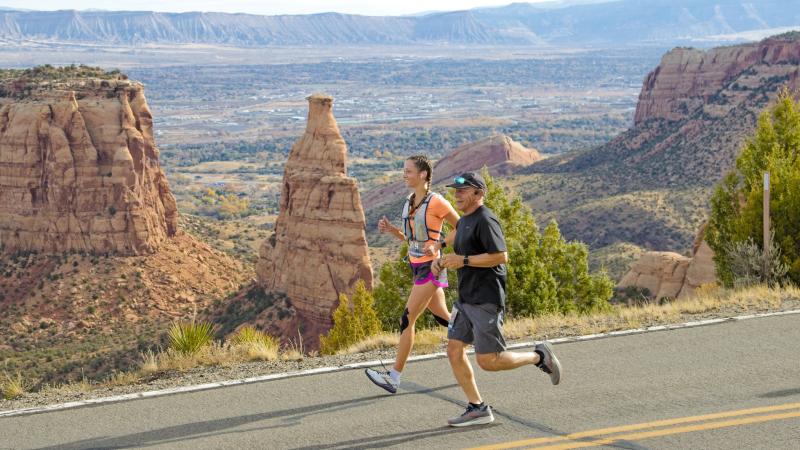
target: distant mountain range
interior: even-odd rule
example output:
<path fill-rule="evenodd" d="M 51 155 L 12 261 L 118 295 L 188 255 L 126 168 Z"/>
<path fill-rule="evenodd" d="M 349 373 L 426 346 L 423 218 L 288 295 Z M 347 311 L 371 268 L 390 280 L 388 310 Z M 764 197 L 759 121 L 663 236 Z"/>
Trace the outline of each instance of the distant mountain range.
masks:
<path fill-rule="evenodd" d="M 269 16 L 204 12 L 166 13 L 142 11 L 28 11 L 0 10 L 0 45 L 11 45 L 15 42 L 30 41 L 114 44 L 122 45 L 159 44 L 216 44 L 246 47 L 308 45 L 379 45 L 430 44 L 571 46 L 576 45 L 673 44 L 722 35 L 729 36 L 748 31 L 792 27 L 800 28 L 800 11 L 797 0 L 765 0 L 756 2 L 739 0 L 619 0 L 600 3 L 567 2 L 546 4 L 515 3 L 502 7 L 398 17 L 363 16 L 334 13 Z"/>

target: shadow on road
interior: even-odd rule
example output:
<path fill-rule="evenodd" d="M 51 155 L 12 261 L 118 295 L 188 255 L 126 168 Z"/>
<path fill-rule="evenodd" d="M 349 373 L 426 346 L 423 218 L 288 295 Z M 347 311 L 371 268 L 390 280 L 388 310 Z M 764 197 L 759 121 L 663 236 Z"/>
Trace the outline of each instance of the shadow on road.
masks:
<path fill-rule="evenodd" d="M 95 438 L 59 444 L 41 449 L 117 449 L 148 446 L 221 435 L 243 433 L 274 428 L 282 428 L 299 424 L 304 418 L 317 414 L 327 414 L 371 404 L 379 400 L 389 398 L 386 394 L 370 396 L 276 411 L 205 421 L 189 423 L 120 436 Z M 456 385 L 446 385 L 438 387 L 422 389 L 404 393 L 399 395 L 410 395 L 429 394 L 434 391 L 452 388 Z M 277 419 L 280 423 L 247 429 L 231 430 L 235 428 L 263 421 Z"/>
<path fill-rule="evenodd" d="M 482 434 L 488 428 L 500 426 L 496 424 L 483 425 L 485 426 L 466 428 L 454 428 L 446 426 L 442 426 L 425 430 L 416 430 L 404 433 L 398 433 L 376 437 L 369 437 L 333 443 L 303 447 L 298 447 L 293 450 L 311 450 L 334 449 L 359 449 L 380 448 L 403 444 L 409 444 L 414 441 L 431 437 L 459 433 L 482 430 Z"/>
<path fill-rule="evenodd" d="M 784 390 L 772 391 L 758 396 L 764 398 L 778 398 L 792 396 L 796 395 L 800 395 L 800 388 L 796 388 L 792 389 L 788 389 Z"/>

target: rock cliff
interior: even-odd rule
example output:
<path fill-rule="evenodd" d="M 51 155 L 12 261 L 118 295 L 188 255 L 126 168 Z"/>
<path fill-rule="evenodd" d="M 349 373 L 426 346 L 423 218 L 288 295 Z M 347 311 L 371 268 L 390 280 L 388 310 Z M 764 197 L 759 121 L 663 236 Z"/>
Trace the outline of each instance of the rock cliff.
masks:
<path fill-rule="evenodd" d="M 781 88 L 800 89 L 800 33 L 795 32 L 777 36 L 755 43 L 712 49 L 707 51 L 679 48 L 667 53 L 660 64 L 644 79 L 633 127 L 605 144 L 588 150 L 551 157 L 517 172 L 528 181 L 518 188 L 526 197 L 533 211 L 546 218 L 556 217 L 565 236 L 587 242 L 593 249 L 625 242 L 649 249 L 690 250 L 697 228 L 708 214 L 708 200 L 715 185 L 732 168 L 746 138 L 752 134 L 759 114 L 773 102 Z"/>
<path fill-rule="evenodd" d="M 670 120 L 684 119 L 687 113 L 702 107 L 720 91 L 734 86 L 729 86 L 735 80 L 743 76 L 745 70 L 754 66 L 774 66 L 786 65 L 785 70 L 775 67 L 771 69 L 778 76 L 788 76 L 786 81 L 797 82 L 797 65 L 800 60 L 800 46 L 796 40 L 777 37 L 750 44 L 716 48 L 706 51 L 683 47 L 674 49 L 663 56 L 659 66 L 646 76 L 639 98 L 635 115 L 635 124 L 640 124 L 649 119 L 658 118 Z"/>
<path fill-rule="evenodd" d="M 159 152 L 153 139 L 152 118 L 141 84 L 117 77 L 113 79 L 83 78 L 30 82 L 23 78 L 0 80 L 0 245 L 5 252 L 24 251 L 50 252 L 79 251 L 133 255 L 151 253 L 168 237 L 175 235 L 177 228 L 176 203 L 159 163 Z"/>
<path fill-rule="evenodd" d="M 259 283 L 267 292 L 285 292 L 296 312 L 310 322 L 309 329 L 322 327 L 326 331 L 332 324 L 332 312 L 338 304 L 339 294 L 352 292 L 357 281 L 361 278 L 370 289 L 373 280 L 365 233 L 365 219 L 355 179 L 346 175 L 347 148 L 332 113 L 333 97 L 316 94 L 309 97 L 309 107 L 307 127 L 303 136 L 294 144 L 285 167 L 279 212 L 274 235 L 262 244 L 256 268 Z M 308 336 L 307 344 L 312 347 L 316 336 Z"/>

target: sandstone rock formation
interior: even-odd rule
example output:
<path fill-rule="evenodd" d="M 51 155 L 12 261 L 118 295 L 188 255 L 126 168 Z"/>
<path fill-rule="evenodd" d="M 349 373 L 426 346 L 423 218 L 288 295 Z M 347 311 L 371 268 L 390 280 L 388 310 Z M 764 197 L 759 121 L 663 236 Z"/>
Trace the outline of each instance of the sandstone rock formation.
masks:
<path fill-rule="evenodd" d="M 624 288 L 630 286 L 635 286 L 641 288 L 646 288 L 655 299 L 668 298 L 677 298 L 678 294 L 682 289 L 687 270 L 691 259 L 673 252 L 646 252 L 632 265 L 630 270 L 619 283 L 618 288 Z"/>
<path fill-rule="evenodd" d="M 614 245 L 622 242 L 650 249 L 690 249 L 699 223 L 694 217 L 705 215 L 714 187 L 733 166 L 746 138 L 752 135 L 759 114 L 773 102 L 782 87 L 800 89 L 800 33 L 794 32 L 752 43 L 703 51 L 681 48 L 670 51 L 644 81 L 633 127 L 607 143 L 591 149 L 553 156 L 517 172 L 524 179 L 526 201 L 536 214 L 556 218 L 565 236 L 585 242 L 593 249 Z"/>
<path fill-rule="evenodd" d="M 503 134 L 496 134 L 477 141 L 460 146 L 434 164 L 433 171 L 433 185 L 449 181 L 453 176 L 468 171 L 479 171 L 482 167 L 487 166 L 491 174 L 495 175 L 507 173 L 518 167 L 527 166 L 542 159 L 541 154 L 535 149 L 525 147 Z M 400 180 L 376 188 L 364 194 L 364 208 L 370 209 L 388 201 L 397 200 L 398 196 L 403 196 L 406 191 L 405 183 Z"/>
<path fill-rule="evenodd" d="M 676 48 L 664 55 L 658 67 L 646 76 L 635 114 L 635 123 L 639 124 L 648 119 L 657 118 L 676 120 L 684 118 L 688 112 L 693 111 L 707 103 L 715 94 L 741 75 L 744 70 L 754 65 L 769 65 L 776 75 L 787 77 L 786 81 L 793 85 L 797 82 L 798 74 L 797 65 L 800 60 L 800 45 L 792 39 L 771 38 L 756 43 L 716 48 L 706 51 L 690 48 Z M 778 65 L 786 65 L 781 69 Z"/>
<path fill-rule="evenodd" d="M 716 282 L 716 273 L 713 261 L 713 251 L 704 240 L 705 224 L 699 230 L 693 246 L 691 258 L 671 252 L 646 252 L 632 265 L 630 270 L 618 284 L 618 288 L 623 288 L 631 286 L 648 289 L 654 299 L 690 297 L 699 286 Z"/>
<path fill-rule="evenodd" d="M 159 152 L 153 138 L 151 114 L 146 101 L 142 84 L 122 79 L 83 78 L 54 81 L 27 82 L 23 79 L 0 80 L 0 247 L 6 251 L 27 251 L 50 252 L 79 251 L 132 255 L 154 252 L 166 238 L 175 234 L 177 227 L 176 203 L 159 164 Z"/>
<path fill-rule="evenodd" d="M 309 97 L 308 123 L 305 133 L 293 146 L 286 164 L 279 212 L 274 235 L 261 245 L 256 270 L 259 283 L 267 291 L 285 293 L 298 313 L 308 320 L 324 326 L 326 330 L 332 325 L 332 312 L 338 304 L 339 294 L 350 294 L 358 280 L 362 279 L 370 289 L 373 280 L 365 233 L 365 220 L 356 181 L 346 175 L 346 158 L 347 148 L 332 113 L 333 97 L 317 94 Z"/>
<path fill-rule="evenodd" d="M 462 145 L 436 163 L 433 169 L 433 183 L 437 184 L 444 181 L 449 181 L 453 176 L 466 171 L 479 171 L 483 166 L 487 166 L 493 174 L 505 173 L 516 167 L 529 165 L 542 159 L 541 154 L 535 149 L 525 147 L 504 134 L 497 134 L 472 143 Z"/>

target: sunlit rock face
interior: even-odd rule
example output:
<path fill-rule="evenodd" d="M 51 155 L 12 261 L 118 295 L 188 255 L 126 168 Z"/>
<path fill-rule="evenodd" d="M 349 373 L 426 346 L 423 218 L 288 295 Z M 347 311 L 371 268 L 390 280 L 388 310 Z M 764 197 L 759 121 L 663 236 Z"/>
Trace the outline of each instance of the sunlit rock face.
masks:
<path fill-rule="evenodd" d="M 153 139 L 152 118 L 141 84 L 120 78 L 116 79 L 83 78 L 30 83 L 22 79 L 0 81 L 0 247 L 6 252 L 25 251 L 50 252 L 80 251 L 132 255 L 155 252 L 164 240 L 176 233 L 178 216 L 175 201 L 159 163 L 159 152 Z"/>
<path fill-rule="evenodd" d="M 372 287 L 373 278 L 365 233 L 365 219 L 356 180 L 346 175 L 347 148 L 332 113 L 333 97 L 316 93 L 309 98 L 308 124 L 304 134 L 293 146 L 286 164 L 279 212 L 274 234 L 261 245 L 256 269 L 258 280 L 265 290 L 285 293 L 298 313 L 312 323 L 314 329 L 328 330 L 332 324 L 332 312 L 338 304 L 340 294 L 351 295 L 358 280 L 363 280 L 368 288 Z"/>
<path fill-rule="evenodd" d="M 777 37 L 750 44 L 715 48 L 705 51 L 692 48 L 676 48 L 664 55 L 658 67 L 646 76 L 634 116 L 637 125 L 651 118 L 674 120 L 685 118 L 687 114 L 708 103 L 719 103 L 724 99 L 719 99 L 715 102 L 709 102 L 720 91 L 727 88 L 735 92 L 728 84 L 741 79 L 739 92 L 750 94 L 748 88 L 757 87 L 760 79 L 772 76 L 784 77 L 787 84 L 797 86 L 797 66 L 800 62 L 800 40 Z M 724 101 L 735 106 L 735 101 Z M 743 73 L 750 68 L 752 73 Z"/>

